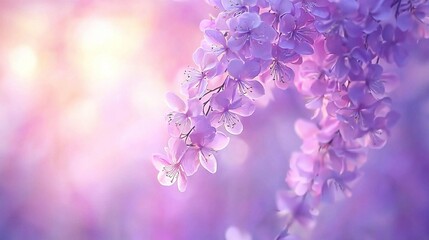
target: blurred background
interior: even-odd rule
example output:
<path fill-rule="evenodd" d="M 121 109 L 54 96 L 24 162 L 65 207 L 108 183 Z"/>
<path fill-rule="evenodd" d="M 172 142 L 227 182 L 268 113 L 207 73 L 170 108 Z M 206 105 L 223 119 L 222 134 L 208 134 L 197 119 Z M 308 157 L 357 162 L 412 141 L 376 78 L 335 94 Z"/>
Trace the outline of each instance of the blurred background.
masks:
<path fill-rule="evenodd" d="M 192 63 L 192 53 L 200 42 L 199 21 L 217 11 L 200 0 L 115 1 L 91 0 L 1 0 L 0 8 L 0 239 L 237 239 L 272 239 L 283 226 L 276 213 L 275 191 L 286 188 L 284 181 L 291 152 L 299 148 L 300 142 L 292 130 L 296 117 L 311 116 L 303 107 L 303 100 L 292 91 L 274 90 L 267 95 L 253 117 L 244 121 L 245 130 L 240 137 L 233 137 L 230 146 L 219 154 L 219 169 L 215 175 L 202 171 L 191 177 L 186 193 L 179 193 L 176 187 L 165 188 L 156 181 L 157 172 L 149 161 L 153 152 L 162 152 L 168 138 L 164 116 L 168 111 L 163 98 L 167 91 L 177 91 L 182 69 Z M 403 116 L 392 134 L 392 139 L 384 149 L 371 152 L 369 162 L 364 168 L 364 177 L 356 184 L 353 197 L 323 208 L 314 231 L 301 233 L 309 239 L 428 239 L 429 232 L 429 43 L 423 40 L 411 55 L 409 63 L 400 71 L 402 84 L 394 94 L 395 108 Z"/>

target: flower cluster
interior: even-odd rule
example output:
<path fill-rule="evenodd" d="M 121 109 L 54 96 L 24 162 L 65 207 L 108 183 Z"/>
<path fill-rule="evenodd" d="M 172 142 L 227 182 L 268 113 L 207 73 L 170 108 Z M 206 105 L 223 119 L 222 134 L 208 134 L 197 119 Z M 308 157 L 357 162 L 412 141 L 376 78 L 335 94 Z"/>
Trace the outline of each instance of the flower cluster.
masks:
<path fill-rule="evenodd" d="M 279 208 L 290 214 L 289 222 L 279 236 L 286 237 L 290 226 L 295 220 L 307 225 L 317 213 L 318 206 L 322 200 L 334 200 L 339 191 L 347 196 L 351 194 L 350 185 L 359 175 L 359 169 L 366 160 L 366 151 L 371 148 L 381 148 L 387 143 L 390 129 L 399 116 L 392 109 L 388 94 L 396 84 L 396 78 L 383 70 L 390 65 L 404 65 L 407 54 L 407 49 L 421 39 L 428 36 L 429 4 L 427 0 L 227 0 L 206 0 L 220 11 L 217 17 L 201 21 L 200 27 L 205 36 L 201 45 L 195 52 L 193 57 L 195 65 L 185 71 L 181 89 L 186 101 L 171 92 L 166 96 L 172 112 L 167 115 L 170 137 L 166 156 L 154 154 L 153 161 L 159 172 L 158 179 L 162 185 L 171 185 L 177 180 L 180 192 L 186 189 L 187 178 L 195 173 L 200 165 L 211 173 L 217 172 L 215 153 L 228 145 L 229 139 L 224 132 L 236 135 L 243 131 L 242 118 L 251 116 L 255 110 L 254 101 L 265 94 L 264 83 L 272 80 L 280 90 L 294 85 L 297 91 L 308 99 L 306 107 L 314 112 L 312 120 L 297 120 L 295 130 L 303 141 L 300 151 L 292 154 L 286 179 L 291 191 L 277 195 Z"/>

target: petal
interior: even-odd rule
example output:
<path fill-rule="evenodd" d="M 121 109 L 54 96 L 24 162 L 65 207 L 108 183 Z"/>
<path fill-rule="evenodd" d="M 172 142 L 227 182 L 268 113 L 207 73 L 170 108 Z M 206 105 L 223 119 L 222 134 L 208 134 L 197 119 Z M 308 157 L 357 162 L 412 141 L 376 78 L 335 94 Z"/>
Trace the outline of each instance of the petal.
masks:
<path fill-rule="evenodd" d="M 229 111 L 233 113 L 237 114 L 244 117 L 247 117 L 253 114 L 255 110 L 255 106 L 252 100 L 244 96 L 238 101 L 237 100 L 238 106 L 235 106 L 235 108 L 231 107 L 230 107 Z M 232 105 L 234 105 L 233 103 Z"/>
<path fill-rule="evenodd" d="M 305 42 L 300 42 L 295 46 L 294 50 L 299 54 L 304 55 L 310 55 L 314 53 L 314 51 L 312 47 L 309 43 Z"/>
<path fill-rule="evenodd" d="M 282 0 L 278 7 L 278 9 L 275 9 L 278 11 L 279 15 L 286 14 L 284 13 L 289 13 L 291 12 L 293 8 L 293 4 L 288 0 Z"/>
<path fill-rule="evenodd" d="M 175 123 L 169 123 L 168 126 L 168 132 L 171 137 L 179 137 L 181 133 L 180 129 L 178 127 Z"/>
<path fill-rule="evenodd" d="M 189 176 L 193 175 L 198 169 L 199 165 L 198 154 L 198 149 L 194 148 L 189 148 L 183 156 L 181 160 L 181 164 L 186 175 Z"/>
<path fill-rule="evenodd" d="M 181 158 L 187 149 L 188 148 L 185 143 L 182 139 L 175 139 L 172 146 L 170 147 L 169 145 L 170 152 L 172 157 L 171 162 L 173 163 L 177 163 Z M 169 142 L 170 144 L 170 141 Z"/>
<path fill-rule="evenodd" d="M 223 123 L 223 121 L 221 120 L 224 113 L 219 112 L 215 111 L 209 113 L 208 118 L 209 119 L 212 126 L 217 128 L 218 127 L 222 125 Z"/>
<path fill-rule="evenodd" d="M 382 81 L 373 81 L 369 82 L 368 86 L 372 93 L 373 92 L 375 94 L 379 94 L 381 95 L 385 93 L 385 90 L 384 85 Z"/>
<path fill-rule="evenodd" d="M 241 4 L 240 0 L 221 0 L 221 2 L 222 6 L 226 9 L 224 10 L 230 11 L 236 9 L 236 8 L 241 6 Z"/>
<path fill-rule="evenodd" d="M 203 49 L 201 48 L 199 48 L 194 52 L 193 57 L 194 63 L 199 66 L 201 66 L 203 62 L 203 60 L 205 53 Z"/>
<path fill-rule="evenodd" d="M 162 170 L 158 173 L 157 178 L 158 180 L 161 185 L 166 186 L 171 186 L 175 182 L 177 178 L 175 177 L 167 176 L 167 172 Z"/>
<path fill-rule="evenodd" d="M 294 189 L 295 194 L 299 196 L 303 196 L 309 189 L 309 183 L 305 182 L 304 183 L 300 182 L 298 182 Z"/>
<path fill-rule="evenodd" d="M 256 13 L 245 12 L 238 17 L 238 24 L 236 29 L 234 29 L 238 32 L 248 32 L 250 28 L 251 29 L 254 29 L 258 27 L 262 22 L 259 15 Z"/>
<path fill-rule="evenodd" d="M 171 165 L 171 161 L 165 156 L 160 154 L 154 154 L 152 157 L 152 162 L 155 167 L 158 171 L 161 171 L 164 167 L 165 166 Z"/>
<path fill-rule="evenodd" d="M 307 154 L 311 154 L 318 150 L 319 148 L 319 142 L 314 138 L 310 138 L 312 139 L 304 139 L 304 140 L 300 148 L 302 152 Z"/>
<path fill-rule="evenodd" d="M 243 130 L 243 126 L 238 116 L 233 113 L 229 113 L 230 115 L 234 115 L 231 117 L 235 119 L 228 122 L 224 122 L 225 129 L 230 133 L 236 135 L 240 134 Z"/>
<path fill-rule="evenodd" d="M 364 99 L 366 94 L 364 90 L 365 86 L 363 84 L 357 83 L 355 84 L 351 84 L 349 88 L 348 95 L 350 100 L 353 104 L 355 106 L 359 106 L 359 105 Z"/>
<path fill-rule="evenodd" d="M 269 43 L 273 42 L 277 35 L 277 33 L 271 26 L 264 22 L 262 22 L 260 26 L 255 29 L 253 29 L 251 35 L 254 40 L 265 42 L 269 42 Z"/>
<path fill-rule="evenodd" d="M 258 58 L 265 60 L 268 60 L 272 58 L 272 44 L 269 42 L 260 42 L 255 40 L 251 40 L 250 43 L 250 50 L 253 57 Z"/>
<path fill-rule="evenodd" d="M 379 149 L 385 146 L 387 142 L 388 138 L 388 136 L 387 132 L 383 129 L 378 129 L 376 130 L 368 133 L 369 145 L 369 147 L 376 149 Z"/>
<path fill-rule="evenodd" d="M 218 151 L 223 149 L 229 144 L 230 138 L 225 135 L 225 134 L 221 132 L 217 132 L 215 136 L 212 141 L 205 146 L 206 147 L 213 150 Z"/>
<path fill-rule="evenodd" d="M 180 192 L 182 192 L 186 191 L 187 183 L 187 178 L 185 174 L 182 169 L 179 169 L 178 184 L 178 188 Z"/>
<path fill-rule="evenodd" d="M 228 64 L 228 69 L 227 67 L 228 72 L 232 77 L 236 78 L 240 78 L 242 73 L 244 70 L 244 64 L 241 60 L 235 59 Z"/>
<path fill-rule="evenodd" d="M 293 70 L 285 65 L 281 63 L 277 63 L 274 67 L 272 74 L 273 74 L 273 78 L 277 87 L 283 90 L 287 89 L 292 81 L 294 80 L 295 76 L 295 74 Z"/>
<path fill-rule="evenodd" d="M 340 126 L 339 130 L 343 139 L 346 140 L 346 141 L 355 139 L 356 135 L 356 132 L 352 125 L 351 125 L 347 123 L 341 123 Z"/>
<path fill-rule="evenodd" d="M 408 11 L 401 14 L 397 17 L 397 24 L 398 28 L 402 30 L 402 31 L 406 31 L 411 29 L 413 22 L 413 20 L 411 15 Z"/>
<path fill-rule="evenodd" d="M 283 15 L 280 20 L 280 27 L 279 27 L 281 32 L 287 34 L 295 30 L 296 25 L 295 20 L 295 19 L 292 15 L 288 14 L 284 15 Z"/>
<path fill-rule="evenodd" d="M 206 53 L 203 58 L 201 66 L 201 69 L 208 74 L 207 71 L 215 68 L 218 62 L 217 57 L 217 55 L 208 53 Z M 213 73 L 210 75 L 212 75 L 217 72 L 210 71 Z M 207 76 L 209 77 L 213 77 L 214 76 Z"/>
<path fill-rule="evenodd" d="M 228 46 L 232 51 L 237 52 L 241 50 L 248 40 L 247 35 L 239 37 L 238 38 L 232 37 L 228 40 Z"/>
<path fill-rule="evenodd" d="M 198 116 L 202 114 L 203 107 L 201 101 L 200 101 L 197 99 L 190 99 L 188 102 L 188 110 L 187 115 L 190 117 L 194 117 Z"/>
<path fill-rule="evenodd" d="M 173 111 L 180 112 L 185 112 L 186 110 L 186 106 L 184 101 L 174 93 L 170 92 L 169 91 L 166 95 L 166 100 L 168 105 Z"/>
<path fill-rule="evenodd" d="M 284 37 L 286 36 L 281 36 L 279 42 L 279 47 L 283 48 L 284 49 L 294 49 L 296 44 L 296 43 L 293 39 L 289 38 Z"/>
<path fill-rule="evenodd" d="M 255 78 L 259 74 L 261 70 L 261 66 L 258 61 L 254 60 L 252 60 L 244 63 L 243 69 L 241 75 L 241 77 L 247 79 L 251 79 Z"/>
<path fill-rule="evenodd" d="M 246 93 L 246 95 L 252 99 L 255 99 L 265 95 L 265 90 L 261 82 L 257 81 L 258 80 L 254 80 L 252 81 L 245 81 L 245 83 L 249 88 Z"/>
<path fill-rule="evenodd" d="M 344 23 L 343 25 L 348 35 L 352 37 L 359 37 L 361 36 L 363 32 L 361 28 L 352 21 L 344 21 Z"/>
<path fill-rule="evenodd" d="M 216 30 L 209 29 L 205 31 L 205 33 L 206 37 L 210 39 L 212 41 L 220 44 L 224 46 L 226 46 L 226 41 L 224 36 L 220 31 Z"/>
<path fill-rule="evenodd" d="M 217 162 L 215 157 L 212 152 L 212 151 L 206 149 L 202 149 L 202 151 L 200 151 L 199 157 L 201 165 L 207 170 L 211 173 L 215 173 L 217 170 Z"/>
<path fill-rule="evenodd" d="M 309 137 L 314 136 L 319 130 L 315 124 L 311 122 L 302 119 L 298 119 L 295 123 L 294 127 L 297 134 L 301 139 L 305 139 Z"/>
<path fill-rule="evenodd" d="M 221 92 L 212 96 L 212 98 L 210 102 L 210 106 L 211 106 L 213 110 L 220 112 L 224 112 L 226 108 L 230 105 L 230 100 L 229 100 L 226 92 Z"/>

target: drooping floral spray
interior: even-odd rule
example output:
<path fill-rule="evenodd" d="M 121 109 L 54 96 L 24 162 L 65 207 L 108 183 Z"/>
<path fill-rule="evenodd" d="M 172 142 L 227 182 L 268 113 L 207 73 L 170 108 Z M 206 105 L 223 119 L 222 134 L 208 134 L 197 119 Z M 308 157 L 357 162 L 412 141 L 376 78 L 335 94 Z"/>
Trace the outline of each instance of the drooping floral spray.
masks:
<path fill-rule="evenodd" d="M 279 89 L 293 87 L 308 100 L 305 106 L 315 113 L 311 119 L 298 119 L 295 124 L 295 131 L 303 142 L 299 151 L 292 153 L 286 180 L 290 190 L 286 192 L 279 191 L 277 198 L 279 210 L 288 214 L 288 220 L 278 238 L 290 238 L 289 227 L 296 222 L 310 226 L 322 201 L 334 201 L 338 192 L 350 197 L 351 193 L 350 183 L 359 176 L 359 170 L 366 161 L 368 148 L 381 148 L 386 144 L 391 129 L 399 116 L 393 110 L 389 93 L 397 83 L 397 77 L 383 70 L 392 65 L 400 66 L 405 63 L 408 49 L 428 36 L 429 4 L 427 0 L 228 0 L 207 0 L 219 10 L 219 16 L 202 21 L 201 26 L 204 36 L 201 46 L 195 51 L 193 58 L 196 66 L 186 69 L 181 87 L 184 99 L 172 93 L 167 94 L 167 101 L 172 111 L 167 116 L 170 138 L 165 155 L 157 154 L 153 156 L 154 165 L 159 171 L 158 180 L 163 185 L 172 185 L 177 181 L 179 190 L 185 192 L 188 178 L 201 167 L 214 174 L 217 169 L 216 152 L 229 145 L 229 138 L 224 131 L 237 136 L 243 129 L 242 118 L 251 116 L 255 110 L 254 102 L 265 93 L 264 84 L 272 80 Z"/>

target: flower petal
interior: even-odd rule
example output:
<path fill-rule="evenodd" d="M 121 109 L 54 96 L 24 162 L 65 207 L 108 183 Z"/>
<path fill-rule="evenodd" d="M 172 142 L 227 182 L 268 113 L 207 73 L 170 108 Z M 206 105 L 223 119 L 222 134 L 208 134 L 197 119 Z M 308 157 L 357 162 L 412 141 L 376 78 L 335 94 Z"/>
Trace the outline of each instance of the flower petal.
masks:
<path fill-rule="evenodd" d="M 207 38 L 208 38 L 212 41 L 220 44 L 224 46 L 226 45 L 226 41 L 224 36 L 220 31 L 216 30 L 209 29 L 205 31 L 205 34 Z"/>
<path fill-rule="evenodd" d="M 152 162 L 155 167 L 158 171 L 160 171 L 165 167 L 163 166 L 171 165 L 171 161 L 165 156 L 160 154 L 154 154 L 152 157 Z"/>
<path fill-rule="evenodd" d="M 252 39 L 250 42 L 250 47 L 251 53 L 255 58 L 259 58 L 264 60 L 268 60 L 272 58 L 272 43 L 268 42 L 262 42 L 255 40 Z"/>
<path fill-rule="evenodd" d="M 265 95 L 265 90 L 261 82 L 260 82 L 256 80 L 251 80 L 253 81 L 245 81 L 245 84 L 249 86 L 250 88 L 251 89 L 247 90 L 246 95 L 251 98 L 254 99 L 258 98 L 264 95 Z"/>
<path fill-rule="evenodd" d="M 243 37 L 234 38 L 236 37 L 231 37 L 228 41 L 228 46 L 232 51 L 236 52 L 240 51 L 247 42 L 248 40 L 247 36 L 241 36 Z"/>
<path fill-rule="evenodd" d="M 229 143 L 230 139 L 230 138 L 225 135 L 225 134 L 221 132 L 217 132 L 215 136 L 212 141 L 205 146 L 206 147 L 210 149 L 212 149 L 216 151 L 224 149 Z"/>
<path fill-rule="evenodd" d="M 203 149 L 200 151 L 199 158 L 200 162 L 203 167 L 211 173 L 215 173 L 217 170 L 217 162 L 215 157 L 213 154 L 213 152 L 207 149 Z"/>
<path fill-rule="evenodd" d="M 228 72 L 232 77 L 237 78 L 241 78 L 241 75 L 244 70 L 244 64 L 241 60 L 235 59 L 234 60 L 230 60 L 232 61 L 228 64 L 228 69 L 227 67 Z"/>
<path fill-rule="evenodd" d="M 209 113 L 208 118 L 209 119 L 212 126 L 217 128 L 223 124 L 223 121 L 221 120 L 224 113 L 216 111 L 214 111 Z"/>
<path fill-rule="evenodd" d="M 199 165 L 198 154 L 198 149 L 194 148 L 189 148 L 183 156 L 181 160 L 181 164 L 186 175 L 189 176 L 193 175 L 198 169 Z"/>
<path fill-rule="evenodd" d="M 186 191 L 187 185 L 187 179 L 186 175 L 181 168 L 180 170 L 179 168 L 178 184 L 178 188 L 180 192 L 182 192 Z"/>
<path fill-rule="evenodd" d="M 174 93 L 170 92 L 169 91 L 166 95 L 166 100 L 168 105 L 173 111 L 180 112 L 185 112 L 186 110 L 186 106 L 184 101 Z"/>
<path fill-rule="evenodd" d="M 162 170 L 160 171 L 159 172 L 157 178 L 160 184 L 164 186 L 169 186 L 173 185 L 177 178 L 178 177 L 173 177 L 169 175 L 167 175 L 167 172 Z"/>
<path fill-rule="evenodd" d="M 240 100 L 233 103 L 229 110 L 231 112 L 244 117 L 247 117 L 253 114 L 255 110 L 255 106 L 252 100 L 251 100 L 245 96 L 243 96 Z M 238 103 L 238 106 L 234 106 L 236 102 Z"/>
<path fill-rule="evenodd" d="M 295 131 L 297 134 L 301 139 L 305 139 L 315 135 L 319 130 L 316 125 L 311 122 L 303 120 L 304 119 L 298 119 L 295 123 Z"/>
<path fill-rule="evenodd" d="M 224 125 L 226 130 L 230 133 L 236 135 L 240 134 L 243 130 L 243 126 L 238 116 L 233 113 L 228 113 L 231 115 L 233 115 L 234 119 L 229 122 L 225 122 Z"/>

